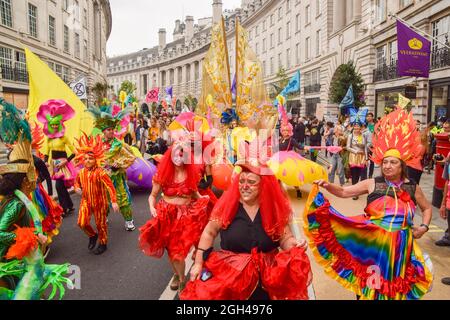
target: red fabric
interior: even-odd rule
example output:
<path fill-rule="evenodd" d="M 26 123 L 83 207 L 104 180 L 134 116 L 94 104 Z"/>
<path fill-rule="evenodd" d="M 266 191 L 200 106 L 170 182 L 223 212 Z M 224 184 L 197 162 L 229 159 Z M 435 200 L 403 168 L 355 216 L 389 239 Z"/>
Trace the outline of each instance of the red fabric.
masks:
<path fill-rule="evenodd" d="M 180 206 L 170 204 L 162 200 L 156 205 L 157 217 L 148 221 L 140 230 L 139 244 L 141 249 L 146 255 L 159 258 L 163 256 L 165 248 L 167 250 L 170 260 L 175 261 L 184 261 L 188 254 L 191 248 L 197 244 L 204 229 L 208 221 L 208 216 L 206 210 L 208 199 L 202 199 L 191 201 L 191 204 Z"/>
<path fill-rule="evenodd" d="M 38 184 L 39 190 L 40 188 L 40 193 L 44 199 L 45 205 L 47 209 L 48 214 L 42 222 L 42 228 L 45 233 L 51 233 L 60 226 L 62 222 L 62 218 L 63 210 L 61 206 L 49 196 L 42 185 L 43 184 Z"/>
<path fill-rule="evenodd" d="M 208 217 L 210 216 L 215 206 L 218 201 L 218 199 L 214 193 L 210 188 L 207 189 L 199 189 L 199 193 L 203 196 L 209 196 L 209 200 L 207 208 Z"/>
<path fill-rule="evenodd" d="M 292 210 L 287 196 L 281 188 L 277 179 L 273 176 L 260 176 L 261 178 L 259 201 L 263 226 L 266 233 L 272 240 L 277 241 L 281 238 L 289 221 Z M 237 213 L 240 200 L 239 183 L 239 174 L 233 180 L 231 186 L 221 197 L 214 208 L 211 216 L 211 220 L 219 221 L 223 229 L 227 229 Z"/>
<path fill-rule="evenodd" d="M 157 172 L 153 178 L 153 182 L 160 184 L 163 188 L 171 183 L 174 179 L 175 166 L 172 161 L 171 155 L 172 153 L 173 147 L 170 147 L 164 155 L 159 164 Z M 184 167 L 187 172 L 187 179 L 185 182 L 186 187 L 192 190 L 197 191 L 197 185 L 200 179 L 200 171 L 198 165 L 192 164 L 185 164 Z"/>
<path fill-rule="evenodd" d="M 329 218 L 329 210 L 330 204 L 327 200 L 324 205 L 316 209 L 316 220 L 320 225 L 320 232 L 312 234 L 314 243 L 318 246 L 319 245 L 325 246 L 326 250 L 333 254 L 336 257 L 332 266 L 333 270 L 337 272 L 344 269 L 348 269 L 353 271 L 356 277 L 357 277 L 361 280 L 360 287 L 362 288 L 366 286 L 367 279 L 372 276 L 367 271 L 368 265 L 365 265 L 353 258 L 351 254 L 346 250 L 342 246 L 337 240 Z M 407 294 L 411 289 L 411 285 L 424 277 L 424 275 L 416 274 L 416 270 L 413 264 L 410 262 L 406 267 L 405 278 L 396 277 L 392 282 L 387 280 L 382 276 L 380 274 L 380 281 L 381 289 L 378 290 L 381 294 L 386 295 L 393 300 L 397 293 Z M 365 225 L 361 226 L 366 229 L 372 227 L 369 225 Z M 378 229 L 374 224 L 373 229 Z M 407 192 L 402 193 L 407 195 Z"/>
<path fill-rule="evenodd" d="M 295 247 L 289 251 L 265 253 L 257 253 L 255 249 L 251 254 L 238 254 L 226 251 L 213 252 L 205 263 L 205 268 L 212 272 L 212 277 L 205 282 L 198 280 L 189 282 L 180 296 L 180 300 L 246 300 L 250 298 L 257 286 L 260 279 L 263 288 L 267 291 L 272 300 L 308 300 L 307 283 L 308 276 L 310 269 L 310 263 L 304 249 Z"/>
<path fill-rule="evenodd" d="M 187 181 L 182 181 L 184 182 L 176 183 L 168 183 L 164 184 L 162 188 L 164 195 L 171 197 L 182 196 L 191 196 L 193 192 L 194 192 L 198 191 L 195 189 L 193 190 L 187 186 Z"/>

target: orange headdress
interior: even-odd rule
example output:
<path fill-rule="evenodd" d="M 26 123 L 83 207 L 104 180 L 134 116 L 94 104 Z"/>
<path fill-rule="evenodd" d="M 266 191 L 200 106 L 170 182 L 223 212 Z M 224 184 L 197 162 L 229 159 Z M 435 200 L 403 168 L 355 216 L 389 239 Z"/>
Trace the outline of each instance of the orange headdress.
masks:
<path fill-rule="evenodd" d="M 75 162 L 79 165 L 84 165 L 84 159 L 85 155 L 92 155 L 95 159 L 98 166 L 102 166 L 105 160 L 105 148 L 102 139 L 100 135 L 95 136 L 88 136 L 84 133 L 79 139 L 76 139 L 76 153 Z"/>
<path fill-rule="evenodd" d="M 412 160 L 418 156 L 421 147 L 417 142 L 419 139 L 420 134 L 416 127 L 416 123 L 412 115 L 405 110 L 399 108 L 387 115 L 380 120 L 375 127 L 373 138 L 373 153 L 372 160 L 377 164 L 381 164 L 384 158 L 390 157 L 394 157 L 404 161 L 408 164 Z"/>
<path fill-rule="evenodd" d="M 32 145 L 31 143 L 32 150 L 37 150 L 37 151 L 41 149 L 44 141 L 44 135 L 42 127 L 41 127 L 36 123 L 35 122 L 32 126 L 31 130 L 32 138 Z"/>

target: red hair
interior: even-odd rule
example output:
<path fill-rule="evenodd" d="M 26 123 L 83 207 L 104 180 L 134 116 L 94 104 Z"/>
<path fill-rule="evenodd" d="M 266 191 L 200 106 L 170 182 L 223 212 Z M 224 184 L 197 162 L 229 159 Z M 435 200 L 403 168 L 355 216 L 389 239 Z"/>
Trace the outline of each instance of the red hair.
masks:
<path fill-rule="evenodd" d="M 172 159 L 172 155 L 173 145 L 166 152 L 158 165 L 156 174 L 153 178 L 154 181 L 164 187 L 165 186 L 174 182 L 175 165 L 173 163 Z M 197 190 L 197 185 L 200 180 L 200 169 L 198 165 L 192 164 L 184 164 L 184 168 L 187 174 L 186 185 L 188 187 L 192 190 Z"/>
<path fill-rule="evenodd" d="M 279 241 L 284 234 L 285 228 L 289 222 L 292 212 L 289 200 L 286 194 L 280 186 L 278 181 L 274 176 L 262 175 L 261 178 L 259 198 L 259 206 L 263 227 L 268 236 L 274 241 Z M 211 220 L 218 222 L 222 229 L 227 229 L 236 216 L 240 202 L 239 181 L 240 174 L 233 178 L 232 184 L 228 190 L 224 193 L 218 201 L 211 215 Z"/>

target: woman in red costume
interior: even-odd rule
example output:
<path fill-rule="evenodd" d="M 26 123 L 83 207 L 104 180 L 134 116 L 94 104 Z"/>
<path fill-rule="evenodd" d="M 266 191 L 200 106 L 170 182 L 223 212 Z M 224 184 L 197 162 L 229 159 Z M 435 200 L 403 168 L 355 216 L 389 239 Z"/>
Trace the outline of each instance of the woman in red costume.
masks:
<path fill-rule="evenodd" d="M 194 265 L 191 271 L 191 280 L 179 297 L 184 300 L 229 300 L 308 299 L 307 288 L 312 280 L 311 268 L 306 252 L 306 241 L 296 241 L 288 224 L 292 211 L 287 197 L 279 185 L 277 180 L 265 166 L 245 162 L 240 165 L 243 171 L 234 177 L 232 185 L 221 198 L 214 209 L 210 221 L 201 237 Z M 214 252 L 212 247 L 220 232 L 222 250 Z"/>
<path fill-rule="evenodd" d="M 159 165 L 157 173 L 153 178 L 153 189 L 148 201 L 153 219 L 149 220 L 140 230 L 139 245 L 146 255 L 159 258 L 163 256 L 166 249 L 175 274 L 171 283 L 171 290 L 177 290 L 183 286 L 185 279 L 185 260 L 192 247 L 197 244 L 208 221 L 208 216 L 206 210 L 209 198 L 200 196 L 197 187 L 200 177 L 198 165 L 189 164 L 188 158 L 190 147 L 177 143 L 166 152 Z M 161 199 L 157 204 L 156 200 L 161 191 L 164 192 Z"/>

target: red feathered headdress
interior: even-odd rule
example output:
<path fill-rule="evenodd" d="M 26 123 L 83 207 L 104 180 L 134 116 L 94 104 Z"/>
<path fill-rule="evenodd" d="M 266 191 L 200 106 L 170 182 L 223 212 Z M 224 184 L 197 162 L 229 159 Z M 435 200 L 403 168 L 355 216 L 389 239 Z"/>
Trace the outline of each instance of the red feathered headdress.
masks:
<path fill-rule="evenodd" d="M 105 160 L 105 148 L 102 139 L 100 135 L 95 136 L 88 136 L 84 133 L 79 139 L 76 139 L 76 146 L 75 144 L 76 152 L 75 163 L 80 166 L 84 166 L 84 158 L 86 154 L 92 155 L 95 159 L 98 166 L 102 166 Z"/>

